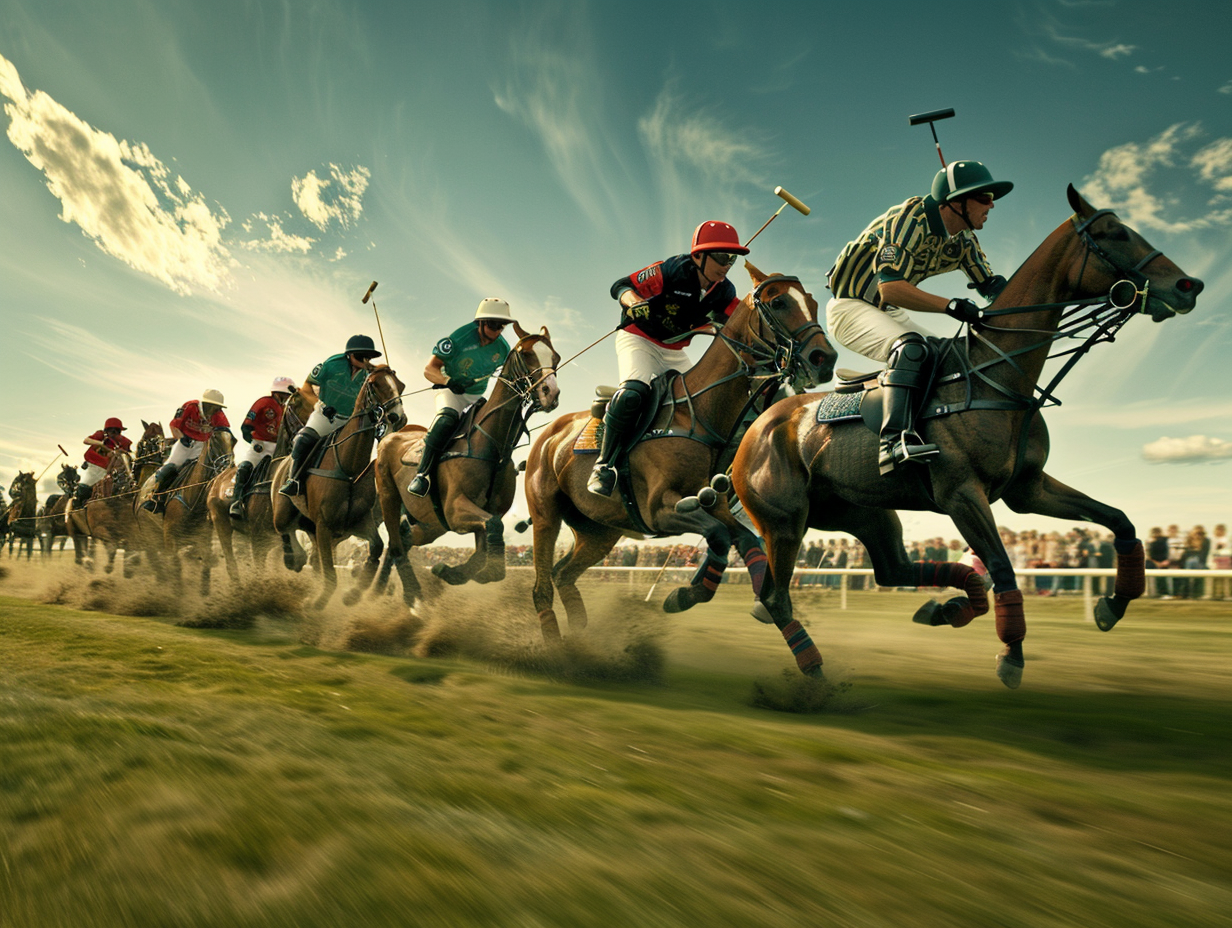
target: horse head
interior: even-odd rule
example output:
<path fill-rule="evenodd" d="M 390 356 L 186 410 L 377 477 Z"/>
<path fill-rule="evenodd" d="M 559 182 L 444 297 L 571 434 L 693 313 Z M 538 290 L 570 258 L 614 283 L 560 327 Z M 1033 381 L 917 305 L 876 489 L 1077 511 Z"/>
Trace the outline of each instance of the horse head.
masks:
<path fill-rule="evenodd" d="M 80 480 L 80 474 L 76 466 L 69 464 L 64 464 L 59 475 L 57 475 L 56 482 L 59 487 L 66 493 L 73 493 Z"/>
<path fill-rule="evenodd" d="M 402 395 L 406 388 L 393 369 L 386 365 L 380 365 L 373 368 L 367 378 L 356 401 L 355 408 L 355 415 L 367 415 L 375 426 L 385 425 L 385 434 L 398 431 L 408 420 L 403 408 Z"/>
<path fill-rule="evenodd" d="M 1072 283 L 1076 296 L 1107 294 L 1119 305 L 1129 306 L 1142 301 L 1141 311 L 1148 314 L 1157 322 L 1192 311 L 1205 284 L 1200 280 L 1189 277 L 1172 261 L 1145 241 L 1141 235 L 1126 225 L 1110 209 L 1097 210 L 1070 184 L 1067 191 L 1069 202 L 1074 211 L 1073 225 L 1089 256 L 1095 256 L 1096 261 L 1083 260 Z M 1134 295 L 1129 298 L 1126 280 L 1132 287 Z"/>
<path fill-rule="evenodd" d="M 551 412 L 558 406 L 560 393 L 556 373 L 561 359 L 551 343 L 548 329 L 542 326 L 539 334 L 528 333 L 515 321 L 513 327 L 518 339 L 506 360 L 502 374 L 521 395 L 530 395 L 533 411 Z"/>
<path fill-rule="evenodd" d="M 745 325 L 750 341 L 767 346 L 773 354 L 773 368 L 785 375 L 785 380 L 800 390 L 827 382 L 832 378 L 837 355 L 817 320 L 818 304 L 797 277 L 776 274 L 766 274 L 746 260 L 745 266 L 755 287 L 741 302 L 747 313 L 735 310 L 728 324 Z"/>
<path fill-rule="evenodd" d="M 35 482 L 34 471 L 29 472 L 19 472 L 14 478 L 9 489 L 9 495 L 14 501 L 23 500 L 29 492 L 32 496 L 35 488 Z"/>

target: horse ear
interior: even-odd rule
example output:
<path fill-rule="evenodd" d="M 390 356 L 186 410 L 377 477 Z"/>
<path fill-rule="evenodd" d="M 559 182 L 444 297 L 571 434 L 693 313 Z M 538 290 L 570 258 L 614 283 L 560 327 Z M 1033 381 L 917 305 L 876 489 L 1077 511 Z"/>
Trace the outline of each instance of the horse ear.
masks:
<path fill-rule="evenodd" d="M 762 272 L 746 258 L 744 265 L 755 285 L 759 284 L 766 279 L 767 275 Z"/>
<path fill-rule="evenodd" d="M 522 329 L 518 322 L 515 319 L 512 323 L 513 328 L 519 339 L 519 340 L 527 337 L 529 333 Z"/>
<path fill-rule="evenodd" d="M 545 326 L 541 326 L 541 334 L 543 338 L 550 340 L 549 329 Z"/>
<path fill-rule="evenodd" d="M 1067 195 L 1068 201 L 1075 213 L 1085 218 L 1089 217 L 1095 210 L 1093 206 L 1081 196 L 1072 183 L 1067 186 Z"/>
<path fill-rule="evenodd" d="M 143 419 L 141 420 L 143 428 L 144 429 L 148 429 L 149 425 L 150 424 Z"/>

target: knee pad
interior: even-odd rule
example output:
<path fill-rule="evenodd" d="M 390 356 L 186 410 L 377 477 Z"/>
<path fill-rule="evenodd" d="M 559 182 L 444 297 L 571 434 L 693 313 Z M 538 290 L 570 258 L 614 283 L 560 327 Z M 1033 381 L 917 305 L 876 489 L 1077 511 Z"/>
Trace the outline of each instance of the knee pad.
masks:
<path fill-rule="evenodd" d="M 614 413 L 622 417 L 632 418 L 637 415 L 644 403 L 651 395 L 651 389 L 648 384 L 635 380 L 624 381 L 612 397 L 609 406 Z"/>
<path fill-rule="evenodd" d="M 925 337 L 918 333 L 909 332 L 897 339 L 892 346 L 887 361 L 887 369 L 883 379 L 884 385 L 902 386 L 913 388 L 922 387 L 930 374 L 934 359 L 933 349 Z"/>

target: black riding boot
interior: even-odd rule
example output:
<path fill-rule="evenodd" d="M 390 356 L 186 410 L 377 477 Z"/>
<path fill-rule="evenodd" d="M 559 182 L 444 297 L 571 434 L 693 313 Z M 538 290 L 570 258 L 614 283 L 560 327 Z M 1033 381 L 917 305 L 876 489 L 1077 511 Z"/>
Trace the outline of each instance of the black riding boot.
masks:
<path fill-rule="evenodd" d="M 587 484 L 588 491 L 594 494 L 609 497 L 613 494 L 617 478 L 616 464 L 624 453 L 628 435 L 639 419 L 644 401 L 650 394 L 650 385 L 634 380 L 624 381 L 609 402 L 603 419 L 603 430 L 599 455 Z"/>
<path fill-rule="evenodd" d="M 288 478 L 279 489 L 279 494 L 292 498 L 301 494 L 300 475 L 312 450 L 320 439 L 319 435 L 315 430 L 305 427 L 297 434 L 292 445 L 290 455 L 291 461 L 288 471 Z"/>
<path fill-rule="evenodd" d="M 245 493 L 254 471 L 254 465 L 248 461 L 244 461 L 237 466 L 234 482 L 233 501 L 229 509 L 229 513 L 232 518 L 242 521 L 245 517 Z"/>
<path fill-rule="evenodd" d="M 141 505 L 143 510 L 156 514 L 161 513 L 165 510 L 166 502 L 166 495 L 179 470 L 178 466 L 167 461 L 155 473 L 156 486 L 153 496 Z"/>
<path fill-rule="evenodd" d="M 415 475 L 408 487 L 408 492 L 413 496 L 424 497 L 429 491 L 434 470 L 439 457 L 455 431 L 460 418 L 459 412 L 447 406 L 438 412 L 425 435 L 423 453 Z"/>
<path fill-rule="evenodd" d="M 914 429 L 914 415 L 920 392 L 926 388 L 933 360 L 931 348 L 923 336 L 917 333 L 908 333 L 896 341 L 892 347 L 885 371 L 880 378 L 883 389 L 883 421 L 879 436 L 880 440 L 878 465 L 882 475 L 891 472 L 896 465 L 916 461 L 927 463 L 930 457 L 940 452 L 937 445 L 924 442 Z"/>

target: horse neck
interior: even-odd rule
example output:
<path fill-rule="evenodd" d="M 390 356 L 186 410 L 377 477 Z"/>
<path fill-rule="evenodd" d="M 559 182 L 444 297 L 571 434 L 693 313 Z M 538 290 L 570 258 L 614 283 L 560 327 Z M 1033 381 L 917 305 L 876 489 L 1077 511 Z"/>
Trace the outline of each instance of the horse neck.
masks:
<path fill-rule="evenodd" d="M 1013 276 L 990 308 L 996 310 L 1060 303 L 1074 298 L 1074 286 L 1069 280 L 1070 269 L 1081 253 L 1082 246 L 1068 220 L 1049 235 Z M 981 329 L 983 339 L 1007 354 L 1022 351 L 1014 357 L 1016 365 L 997 366 L 997 381 L 1024 394 L 1030 394 L 1040 377 L 1052 345 L 1051 335 L 1058 330 L 1063 311 L 1058 307 L 1010 314 L 992 318 L 992 327 Z M 976 339 L 971 339 L 971 361 L 978 364 L 1001 356 Z"/>
<path fill-rule="evenodd" d="M 730 433 L 751 390 L 748 368 L 723 339 L 716 336 L 698 361 L 683 376 L 683 388 L 691 398 L 691 405 L 697 417 L 705 422 L 708 428 L 719 434 L 726 435 Z M 740 343 L 749 344 L 753 338 L 748 324 L 754 314 L 747 295 L 723 328 L 722 334 Z M 687 409 L 678 407 L 678 413 L 688 415 Z"/>
<path fill-rule="evenodd" d="M 522 397 L 510 384 L 506 372 L 502 369 L 501 375 L 482 411 L 476 416 L 472 432 L 479 432 L 472 440 L 472 446 L 481 446 L 490 442 L 494 445 L 499 460 L 508 456 L 521 433 L 522 413 Z"/>
<path fill-rule="evenodd" d="M 368 398 L 371 380 L 360 392 L 356 400 L 355 409 L 346 423 L 334 434 L 335 438 L 331 448 L 338 466 L 344 473 L 355 476 L 369 465 L 376 430 L 368 421 L 368 417 L 360 403 Z"/>

